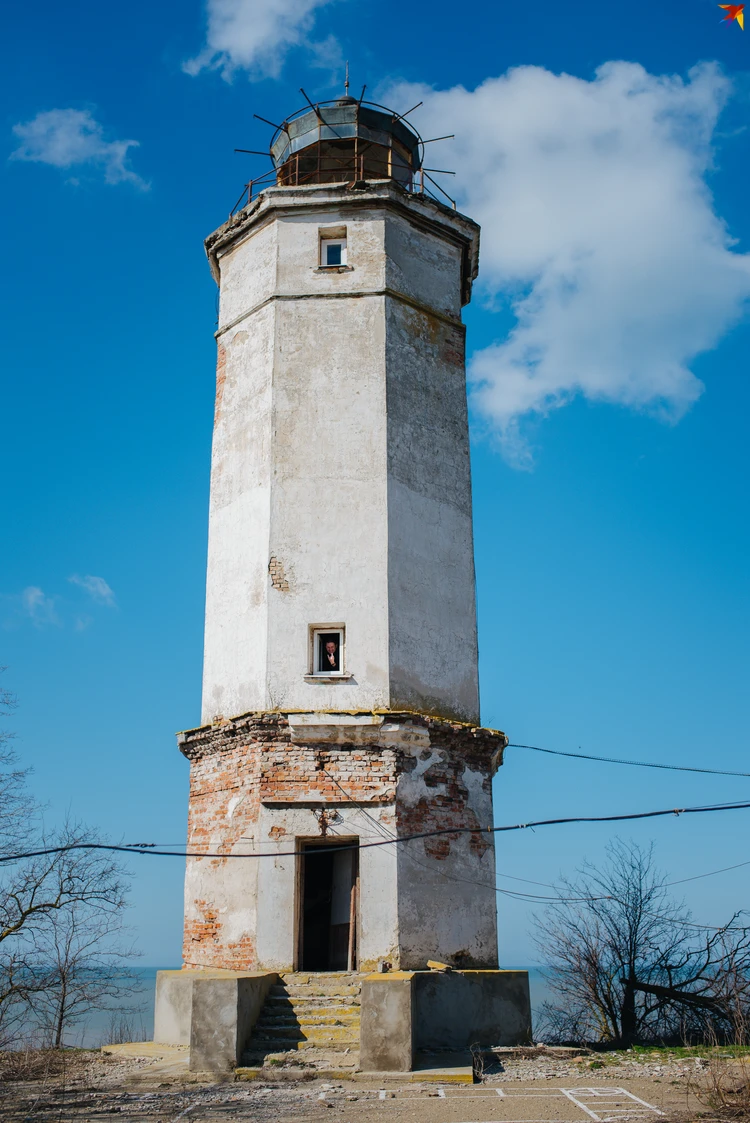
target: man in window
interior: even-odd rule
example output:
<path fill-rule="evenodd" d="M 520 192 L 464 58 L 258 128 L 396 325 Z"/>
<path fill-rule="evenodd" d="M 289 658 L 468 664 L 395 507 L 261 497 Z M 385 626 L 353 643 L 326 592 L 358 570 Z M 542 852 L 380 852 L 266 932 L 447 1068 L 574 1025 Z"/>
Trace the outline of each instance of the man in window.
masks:
<path fill-rule="evenodd" d="M 330 635 L 321 637 L 321 650 L 320 671 L 326 671 L 330 673 L 339 672 L 339 645 L 336 638 L 332 638 Z"/>

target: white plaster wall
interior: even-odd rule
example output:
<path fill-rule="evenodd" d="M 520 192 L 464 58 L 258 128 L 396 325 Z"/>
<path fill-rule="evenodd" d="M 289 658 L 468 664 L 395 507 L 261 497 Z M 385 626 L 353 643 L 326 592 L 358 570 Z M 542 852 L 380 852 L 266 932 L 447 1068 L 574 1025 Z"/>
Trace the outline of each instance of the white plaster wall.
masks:
<path fill-rule="evenodd" d="M 258 968 L 268 970 L 290 970 L 295 967 L 296 947 L 299 924 L 296 907 L 298 857 L 262 858 L 258 863 L 257 947 Z M 398 932 L 397 899 L 397 863 L 396 846 L 360 849 L 359 941 L 359 969 L 373 969 L 379 958 L 392 958 L 397 954 Z M 300 839 L 320 838 L 319 818 L 310 807 L 285 806 L 263 806 L 259 821 L 259 846 L 270 852 L 294 850 Z M 393 806 L 368 806 L 367 813 L 351 804 L 333 805 L 339 815 L 330 827 L 331 840 L 338 836 L 359 838 L 360 843 L 382 839 L 373 821 L 380 823 L 383 830 L 394 833 Z M 273 828 L 281 828 L 286 832 L 279 840 L 270 835 Z"/>
<path fill-rule="evenodd" d="M 220 308 L 219 325 L 220 329 L 231 323 L 238 317 L 251 310 L 277 290 L 277 225 L 273 220 L 252 229 L 248 235 L 221 258 Z"/>
<path fill-rule="evenodd" d="M 383 296 L 350 300 L 316 300 L 280 304 L 277 319 L 277 350 L 274 377 L 274 482 L 271 511 L 271 550 L 289 572 L 290 591 L 271 590 L 269 602 L 269 694 L 275 707 L 294 709 L 369 709 L 388 706 L 387 515 L 386 418 L 384 365 Z M 346 671 L 354 677 L 334 683 L 307 682 L 309 625 L 340 623 L 346 624 Z"/>
<path fill-rule="evenodd" d="M 461 249 L 438 233 L 416 228 L 378 202 L 313 206 L 299 190 L 275 191 L 271 201 L 285 205 L 270 215 L 257 214 L 258 232 L 220 254 L 222 326 L 244 317 L 219 337 L 227 352 L 226 380 L 214 436 L 207 592 L 203 721 L 263 709 L 344 710 L 405 707 L 478 721 L 476 632 L 467 415 L 461 330 L 382 293 L 386 282 L 442 314 L 460 310 Z M 332 683 L 306 682 L 310 625 L 346 625 L 346 669 L 353 677 Z M 350 271 L 339 273 L 318 270 L 319 229 L 346 225 Z M 271 556 L 281 563 L 289 589 L 273 587 L 267 572 Z M 276 297 L 250 315 L 243 314 L 270 296 Z"/>
<path fill-rule="evenodd" d="M 386 277 L 388 286 L 440 312 L 459 318 L 461 313 L 461 247 L 415 226 L 403 215 L 388 214 L 385 224 Z"/>
<path fill-rule="evenodd" d="M 300 211 L 293 208 L 282 212 L 277 219 L 278 264 L 277 291 L 284 295 L 372 291 L 382 290 L 386 282 L 386 258 L 384 250 L 385 226 L 381 209 L 359 209 L 355 212 L 341 206 Z M 348 269 L 340 273 L 319 270 L 319 246 L 321 230 L 346 226 Z"/>
<path fill-rule="evenodd" d="M 207 723 L 218 715 L 234 716 L 253 708 L 263 708 L 266 692 L 268 551 L 270 519 L 272 424 L 272 379 L 275 333 L 275 307 L 270 303 L 220 340 L 226 349 L 225 379 L 217 406 L 212 455 L 204 655 L 202 722 Z"/>
<path fill-rule="evenodd" d="M 462 335 L 459 330 L 387 298 L 388 493 L 390 692 L 392 705 L 470 721 L 479 721 L 478 668 L 469 445 Z"/>

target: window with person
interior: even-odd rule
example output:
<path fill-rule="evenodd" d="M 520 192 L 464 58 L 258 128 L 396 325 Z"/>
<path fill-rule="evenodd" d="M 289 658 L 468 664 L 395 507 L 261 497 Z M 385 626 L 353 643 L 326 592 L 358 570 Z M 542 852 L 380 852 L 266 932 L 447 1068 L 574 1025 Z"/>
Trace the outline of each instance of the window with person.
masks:
<path fill-rule="evenodd" d="M 319 632 L 317 636 L 318 644 L 318 654 L 316 670 L 318 674 L 336 674 L 341 672 L 341 632 L 336 630 L 331 632 Z"/>

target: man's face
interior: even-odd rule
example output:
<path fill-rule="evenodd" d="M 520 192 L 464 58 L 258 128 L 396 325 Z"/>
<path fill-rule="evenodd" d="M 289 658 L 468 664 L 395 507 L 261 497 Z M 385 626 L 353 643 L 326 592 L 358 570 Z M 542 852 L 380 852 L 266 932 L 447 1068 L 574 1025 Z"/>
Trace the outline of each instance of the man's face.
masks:
<path fill-rule="evenodd" d="M 326 645 L 326 650 L 329 655 L 334 655 L 336 651 L 336 646 L 335 642 L 328 642 Z"/>

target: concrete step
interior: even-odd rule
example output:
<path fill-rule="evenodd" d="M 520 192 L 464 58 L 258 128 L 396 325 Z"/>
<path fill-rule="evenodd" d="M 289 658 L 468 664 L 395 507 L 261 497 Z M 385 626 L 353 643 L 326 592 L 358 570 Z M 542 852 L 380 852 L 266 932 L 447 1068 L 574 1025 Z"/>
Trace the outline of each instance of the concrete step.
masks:
<path fill-rule="evenodd" d="M 310 1017 L 336 1015 L 354 1015 L 359 1017 L 361 1012 L 361 1004 L 332 1001 L 328 1002 L 319 1000 L 309 1002 L 305 1001 L 301 1002 L 284 1001 L 276 999 L 272 1001 L 267 1000 L 264 1006 L 264 1013 L 280 1016 Z"/>
<path fill-rule="evenodd" d="M 265 1067 L 269 1070 L 272 1066 L 289 1065 L 306 1069 L 315 1069 L 347 1071 L 356 1072 L 359 1067 L 359 1052 L 354 1050 L 344 1052 L 318 1049 L 309 1051 L 301 1058 L 296 1050 L 291 1052 L 284 1050 L 273 1052 L 263 1050 L 254 1052 L 246 1051 L 241 1058 L 241 1067 Z"/>
<path fill-rule="evenodd" d="M 361 975 L 349 972 L 286 973 L 270 990 L 243 1057 L 243 1065 L 300 1064 L 306 1067 L 356 1070 L 359 1056 Z"/>
<path fill-rule="evenodd" d="M 360 1035 L 359 1026 L 333 1026 L 329 1025 L 319 1026 L 301 1026 L 297 1025 L 281 1026 L 276 1025 L 267 1027 L 255 1027 L 250 1040 L 251 1044 L 257 1042 L 264 1042 L 269 1039 L 295 1041 L 304 1041 L 313 1044 L 324 1043 L 328 1045 L 340 1045 L 345 1046 L 359 1043 Z"/>
<path fill-rule="evenodd" d="M 289 1026 L 294 1025 L 347 1025 L 360 1026 L 360 1015 L 359 1010 L 355 1011 L 323 1013 L 318 1012 L 313 1015 L 303 1014 L 284 1014 L 263 1010 L 256 1024 L 257 1028 L 275 1025 Z"/>
<path fill-rule="evenodd" d="M 302 1024 L 295 1022 L 258 1022 L 253 1031 L 253 1035 L 274 1036 L 304 1036 L 312 1040 L 317 1035 L 327 1035 L 334 1034 L 359 1040 L 360 1032 L 360 1023 L 340 1023 L 334 1022 L 307 1024 Z"/>
<path fill-rule="evenodd" d="M 306 999 L 325 998 L 344 998 L 359 1001 L 361 990 L 359 985 L 350 984 L 334 986 L 333 985 L 315 984 L 284 985 L 278 984 L 270 988 L 269 997 L 274 998 Z"/>
<path fill-rule="evenodd" d="M 330 1041 L 321 1040 L 316 1042 L 304 1040 L 295 1041 L 285 1038 L 253 1038 L 248 1043 L 246 1050 L 248 1055 L 254 1055 L 283 1052 L 302 1052 L 306 1054 L 316 1055 L 320 1052 L 343 1052 L 348 1048 L 352 1052 L 359 1050 L 359 1040 L 350 1043 L 346 1042 Z"/>
<path fill-rule="evenodd" d="M 349 979 L 356 983 L 360 983 L 367 975 L 366 971 L 282 971 L 281 978 L 296 980 L 296 982 L 303 982 L 316 979 Z"/>
<path fill-rule="evenodd" d="M 316 990 L 300 993 L 284 989 L 274 993 L 269 993 L 265 1001 L 269 1003 L 290 1003 L 304 1005 L 329 1005 L 338 1001 L 346 1005 L 354 1004 L 359 1006 L 360 1000 L 360 991 L 358 990 L 351 994 L 342 992 L 338 990 L 327 993 L 322 993 Z"/>

